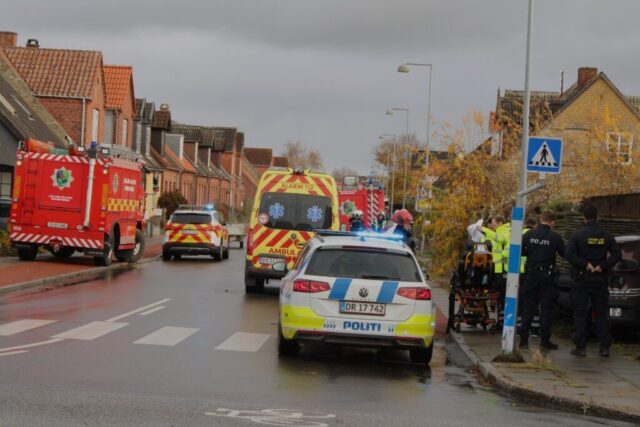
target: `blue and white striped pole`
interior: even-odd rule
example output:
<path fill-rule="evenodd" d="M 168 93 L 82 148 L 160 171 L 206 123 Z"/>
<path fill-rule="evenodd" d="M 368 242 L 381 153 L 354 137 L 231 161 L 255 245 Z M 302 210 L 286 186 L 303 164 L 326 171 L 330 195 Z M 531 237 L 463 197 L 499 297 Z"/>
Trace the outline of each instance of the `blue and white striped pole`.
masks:
<path fill-rule="evenodd" d="M 510 354 L 513 352 L 517 325 L 518 307 L 518 296 L 520 269 L 521 249 L 524 208 L 518 207 L 512 208 L 511 231 L 507 277 L 506 293 L 504 309 L 504 318 L 502 338 L 502 352 Z"/>

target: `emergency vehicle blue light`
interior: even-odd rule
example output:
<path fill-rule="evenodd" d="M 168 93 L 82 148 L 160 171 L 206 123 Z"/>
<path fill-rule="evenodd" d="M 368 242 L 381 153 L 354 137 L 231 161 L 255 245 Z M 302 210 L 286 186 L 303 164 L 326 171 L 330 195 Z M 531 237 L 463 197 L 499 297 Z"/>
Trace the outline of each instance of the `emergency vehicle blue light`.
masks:
<path fill-rule="evenodd" d="M 208 204 L 204 206 L 204 209 L 208 211 L 210 211 L 214 210 L 214 205 L 212 204 Z"/>
<path fill-rule="evenodd" d="M 365 238 L 373 238 L 390 240 L 399 242 L 403 240 L 403 236 L 397 234 L 389 233 L 366 232 L 355 232 L 354 235 Z"/>

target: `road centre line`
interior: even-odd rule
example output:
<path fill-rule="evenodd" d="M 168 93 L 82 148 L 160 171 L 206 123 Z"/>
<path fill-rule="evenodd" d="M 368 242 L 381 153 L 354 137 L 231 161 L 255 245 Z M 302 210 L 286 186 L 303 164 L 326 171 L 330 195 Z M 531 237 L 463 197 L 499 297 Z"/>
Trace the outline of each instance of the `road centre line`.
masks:
<path fill-rule="evenodd" d="M 257 352 L 270 337 L 270 334 L 236 332 L 215 348 L 217 350 L 248 352 Z"/>
<path fill-rule="evenodd" d="M 0 357 L 4 356 L 8 356 L 13 355 L 20 354 L 28 352 L 28 350 L 17 350 L 19 351 L 14 351 L 0 354 Z"/>
<path fill-rule="evenodd" d="M 33 329 L 50 324 L 57 322 L 54 320 L 32 319 L 22 319 L 15 321 L 11 322 L 0 325 L 0 336 L 10 336 L 15 334 Z"/>
<path fill-rule="evenodd" d="M 64 332 L 53 336 L 52 338 L 59 339 L 93 340 L 128 325 L 128 323 L 112 322 L 95 321 L 84 325 Z"/>
<path fill-rule="evenodd" d="M 8 347 L 4 348 L 0 348 L 0 353 L 9 352 L 16 350 L 18 350 L 35 347 L 50 344 L 61 341 L 64 341 L 61 339 L 52 339 L 48 340 L 24 345 L 20 346 Z"/>
<path fill-rule="evenodd" d="M 116 321 L 137 313 L 145 311 L 151 308 L 169 301 L 171 300 L 171 298 L 167 298 L 156 302 L 137 309 L 131 311 L 118 316 L 114 317 L 110 319 L 106 320 L 106 322 L 114 322 Z"/>
<path fill-rule="evenodd" d="M 140 313 L 140 316 L 145 316 L 160 310 L 166 308 L 166 306 L 158 306 L 160 307 L 156 307 L 144 312 Z"/>

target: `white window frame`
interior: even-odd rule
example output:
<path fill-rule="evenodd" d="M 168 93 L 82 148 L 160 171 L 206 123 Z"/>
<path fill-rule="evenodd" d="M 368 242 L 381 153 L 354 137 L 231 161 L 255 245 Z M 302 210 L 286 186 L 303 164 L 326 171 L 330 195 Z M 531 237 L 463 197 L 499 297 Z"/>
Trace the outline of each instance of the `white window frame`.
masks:
<path fill-rule="evenodd" d="M 100 117 L 100 112 L 97 108 L 93 110 L 92 121 L 92 131 L 91 142 L 94 141 L 98 142 L 98 133 Z"/>
<path fill-rule="evenodd" d="M 613 152 L 616 156 L 617 161 L 623 164 L 632 164 L 633 135 L 625 135 L 615 132 L 607 132 L 605 147 L 608 152 Z"/>
<path fill-rule="evenodd" d="M 136 144 L 135 149 L 136 153 L 140 153 L 141 152 L 142 138 L 142 125 L 139 121 L 136 124 Z"/>
<path fill-rule="evenodd" d="M 127 146 L 128 128 L 128 121 L 127 119 L 123 119 L 122 124 L 121 144 L 123 146 Z"/>

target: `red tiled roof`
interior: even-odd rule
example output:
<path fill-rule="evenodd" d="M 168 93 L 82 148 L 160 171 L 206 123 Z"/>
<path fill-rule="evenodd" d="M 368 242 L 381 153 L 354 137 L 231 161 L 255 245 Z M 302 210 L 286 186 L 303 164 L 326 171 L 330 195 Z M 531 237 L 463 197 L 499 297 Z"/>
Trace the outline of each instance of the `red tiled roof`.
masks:
<path fill-rule="evenodd" d="M 270 148 L 253 148 L 245 147 L 244 151 L 246 159 L 252 164 L 258 166 L 270 166 L 273 156 L 273 150 Z"/>
<path fill-rule="evenodd" d="M 134 102 L 133 89 L 133 74 L 131 66 L 113 65 L 103 65 L 104 72 L 106 96 L 106 108 L 119 109 L 126 103 Z M 130 99 L 125 99 L 129 89 L 131 90 Z"/>
<path fill-rule="evenodd" d="M 273 160 L 273 166 L 284 167 L 288 167 L 289 165 L 288 158 L 286 157 L 274 157 Z"/>
<path fill-rule="evenodd" d="M 154 114 L 152 124 L 152 128 L 158 128 L 167 130 L 171 130 L 171 115 L 170 110 L 161 110 L 154 111 Z"/>
<path fill-rule="evenodd" d="M 165 157 L 161 156 L 155 148 L 150 147 L 150 153 L 152 156 L 163 168 L 181 171 L 181 169 L 178 158 L 171 151 L 172 157 L 168 154 L 170 150 L 165 150 Z"/>
<path fill-rule="evenodd" d="M 4 49 L 6 55 L 14 67 L 27 83 L 35 95 L 44 96 L 48 95 L 74 97 L 90 97 L 95 80 L 95 74 L 102 66 L 102 52 L 92 51 L 15 47 L 9 47 Z"/>

